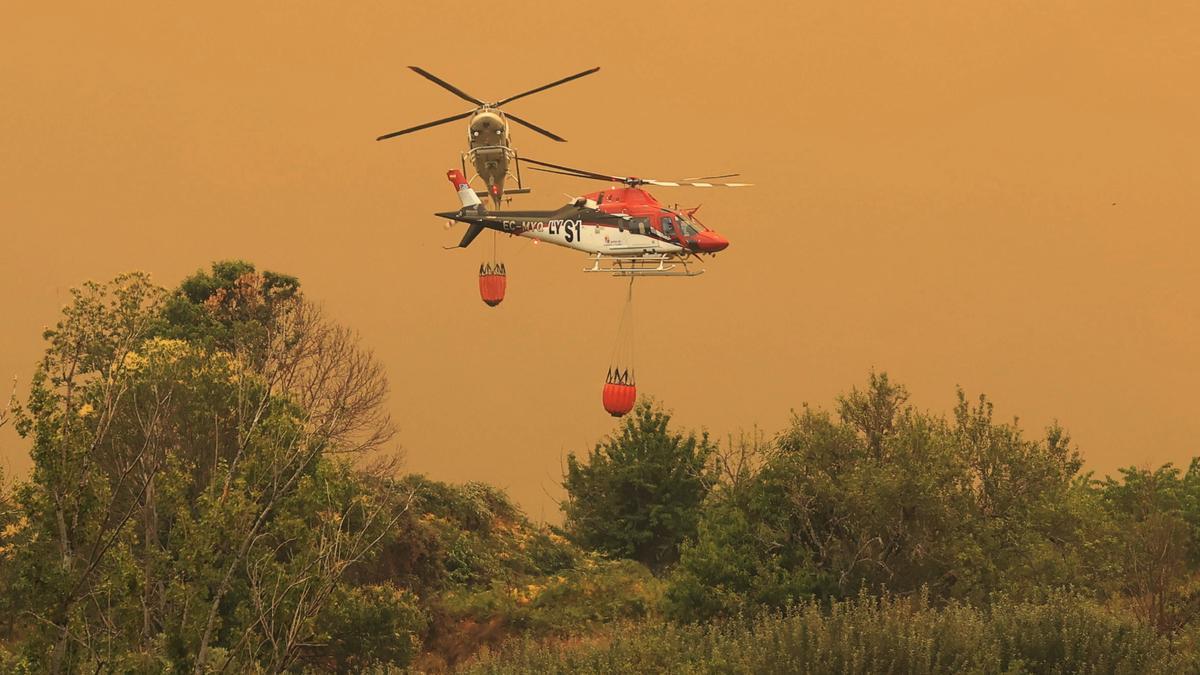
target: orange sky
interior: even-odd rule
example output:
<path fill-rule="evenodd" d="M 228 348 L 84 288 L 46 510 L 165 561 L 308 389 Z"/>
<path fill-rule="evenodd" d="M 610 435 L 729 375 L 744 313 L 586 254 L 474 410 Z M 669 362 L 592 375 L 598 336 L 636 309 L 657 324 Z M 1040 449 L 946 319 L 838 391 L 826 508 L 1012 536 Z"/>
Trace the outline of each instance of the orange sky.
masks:
<path fill-rule="evenodd" d="M 457 207 L 444 175 L 465 143 L 465 123 L 378 144 L 375 135 L 466 110 L 466 105 L 405 69 L 419 64 L 481 98 L 496 99 L 597 64 L 599 74 L 511 105 L 512 111 L 571 140 L 559 145 L 514 126 L 514 145 L 531 157 L 603 171 L 670 178 L 738 170 L 757 187 L 739 191 L 659 190 L 662 200 L 705 205 L 700 216 L 734 243 L 697 279 L 649 279 L 637 284 L 638 384 L 676 410 L 678 421 L 723 435 L 755 424 L 772 433 L 805 401 L 825 405 L 876 367 L 908 385 L 918 406 L 949 411 L 956 384 L 992 395 L 1003 418 L 1017 414 L 1034 433 L 1055 418 L 1070 430 L 1094 470 L 1105 472 L 1130 463 L 1184 462 L 1199 451 L 1199 244 L 1200 9 L 1188 2 L 737 3 L 659 2 L 601 5 L 522 1 L 498 3 L 83 3 L 10 6 L 0 27 L 0 375 L 26 383 L 69 286 L 141 268 L 167 286 L 214 259 L 237 257 L 300 277 L 309 295 L 358 330 L 387 366 L 408 467 L 447 480 L 485 480 L 508 489 L 536 518 L 554 518 L 562 455 L 587 448 L 612 427 L 598 400 L 624 294 L 620 280 L 581 273 L 582 255 L 517 239 L 500 244 L 509 272 L 508 298 L 494 311 L 479 302 L 475 274 L 484 250 L 443 252 L 461 236 L 430 214 Z M 550 208 L 599 185 L 539 174 L 525 208 Z M 0 437 L 0 465 L 11 474 L 28 469 L 27 448 L 7 430 Z"/>

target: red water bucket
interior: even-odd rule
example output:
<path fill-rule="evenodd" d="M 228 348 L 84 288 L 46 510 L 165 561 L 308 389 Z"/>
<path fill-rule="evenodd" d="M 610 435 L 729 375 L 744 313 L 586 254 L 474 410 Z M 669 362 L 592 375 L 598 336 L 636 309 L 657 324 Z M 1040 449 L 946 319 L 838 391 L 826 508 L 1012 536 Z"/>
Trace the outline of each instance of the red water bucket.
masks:
<path fill-rule="evenodd" d="M 481 298 L 488 306 L 495 307 L 504 299 L 506 287 L 506 271 L 502 263 L 494 264 L 485 264 L 481 265 L 479 277 L 479 286 Z"/>
<path fill-rule="evenodd" d="M 602 399 L 605 410 L 614 417 L 620 417 L 631 411 L 636 399 L 636 387 L 629 372 L 610 369 L 603 391 Z"/>

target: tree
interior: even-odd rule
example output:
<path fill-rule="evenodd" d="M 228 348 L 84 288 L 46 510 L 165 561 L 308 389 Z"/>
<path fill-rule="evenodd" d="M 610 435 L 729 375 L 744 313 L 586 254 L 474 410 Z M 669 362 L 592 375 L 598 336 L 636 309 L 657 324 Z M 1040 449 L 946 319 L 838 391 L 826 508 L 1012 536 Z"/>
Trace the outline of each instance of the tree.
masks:
<path fill-rule="evenodd" d="M 341 597 L 346 569 L 367 557 L 408 503 L 374 486 L 386 476 L 367 477 L 346 461 L 388 441 L 392 425 L 381 407 L 388 387 L 381 368 L 350 332 L 325 320 L 290 277 L 257 273 L 245 263 L 218 263 L 169 294 L 142 275 L 125 275 L 108 284 L 88 284 L 76 292 L 55 330 L 48 331 L 46 356 L 35 373 L 29 399 L 17 417 L 18 430 L 33 441 L 34 473 L 17 494 L 32 533 L 14 561 L 27 637 L 21 647 L 33 664 L 52 672 L 83 669 L 128 670 L 288 669 L 306 660 L 324 658 L 316 638 L 329 635 L 319 620 L 332 597 Z M 388 593 L 361 606 L 387 614 Z"/>
<path fill-rule="evenodd" d="M 1193 460 L 1186 474 L 1169 463 L 1154 470 L 1129 467 L 1120 470 L 1121 481 L 1110 477 L 1099 484 L 1104 500 L 1119 527 L 1122 590 L 1128 595 L 1136 613 L 1144 622 L 1163 632 L 1175 630 L 1195 617 L 1200 610 L 1200 591 L 1191 582 L 1200 554 L 1200 460 Z"/>
<path fill-rule="evenodd" d="M 756 605 L 780 606 L 809 597 L 845 598 L 864 590 L 911 594 L 926 588 L 933 597 L 984 601 L 991 592 L 1032 593 L 1044 585 L 1075 583 L 1102 577 L 1104 556 L 1091 556 L 1087 546 L 1103 538 L 1102 528 L 1092 533 L 1085 524 L 1096 508 L 1078 474 L 1080 462 L 1061 429 L 1051 428 L 1043 440 L 1026 440 L 1017 425 L 995 423 L 991 405 L 984 397 L 973 407 L 961 391 L 952 421 L 908 406 L 907 391 L 881 374 L 872 374 L 864 391 L 854 390 L 839 399 L 838 416 L 805 407 L 766 452 L 753 476 L 738 475 L 736 485 L 715 490 L 703 513 L 695 542 L 685 545 L 666 594 L 669 613 L 688 620 L 749 609 Z"/>
<path fill-rule="evenodd" d="M 32 647 L 42 640 L 47 669 L 57 673 L 67 667 L 71 644 L 87 645 L 88 637 L 79 635 L 78 612 L 85 606 L 103 561 L 137 511 L 136 502 L 148 487 L 149 478 L 157 469 L 147 451 L 149 444 L 120 446 L 134 455 L 115 475 L 105 475 L 99 467 L 107 458 L 105 448 L 118 408 L 126 401 L 130 386 L 128 358 L 148 335 L 164 294 L 142 274 L 122 275 L 106 286 L 90 282 L 72 291 L 73 299 L 56 328 L 44 333 L 49 346 L 33 377 L 27 406 L 17 410 L 17 432 L 33 439 L 34 476 L 18 495 L 34 534 L 16 562 L 23 568 L 26 616 L 47 630 L 33 631 Z M 148 403 L 154 408 L 162 399 Z"/>
<path fill-rule="evenodd" d="M 622 423 L 617 435 L 608 437 L 588 453 L 586 464 L 570 453 L 563 485 L 569 495 L 564 507 L 567 533 L 580 545 L 609 555 L 636 560 L 655 570 L 660 570 L 677 560 L 679 545 L 687 538 L 695 535 L 700 506 L 715 480 L 708 462 L 715 449 L 706 435 L 676 433 L 669 430 L 670 414 L 650 402 L 642 402 Z"/>

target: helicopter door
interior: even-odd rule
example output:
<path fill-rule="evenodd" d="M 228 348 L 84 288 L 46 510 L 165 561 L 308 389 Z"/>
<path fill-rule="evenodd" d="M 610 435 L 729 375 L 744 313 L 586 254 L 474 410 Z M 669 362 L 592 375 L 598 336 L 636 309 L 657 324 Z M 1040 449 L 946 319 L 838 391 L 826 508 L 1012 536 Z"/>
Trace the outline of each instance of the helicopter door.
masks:
<path fill-rule="evenodd" d="M 661 218 L 661 228 L 664 234 L 673 240 L 679 240 L 680 236 L 676 228 L 676 225 L 672 217 L 667 216 Z"/>

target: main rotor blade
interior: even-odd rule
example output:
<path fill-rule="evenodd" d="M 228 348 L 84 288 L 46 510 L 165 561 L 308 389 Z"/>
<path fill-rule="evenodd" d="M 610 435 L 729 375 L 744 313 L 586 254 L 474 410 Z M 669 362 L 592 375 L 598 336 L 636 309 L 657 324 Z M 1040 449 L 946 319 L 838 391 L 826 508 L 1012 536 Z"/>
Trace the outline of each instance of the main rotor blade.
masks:
<path fill-rule="evenodd" d="M 383 140 L 410 133 L 416 131 L 466 118 L 474 114 L 475 111 L 470 111 L 405 129 L 393 132 L 377 137 L 377 141 Z"/>
<path fill-rule="evenodd" d="M 705 181 L 714 179 L 734 177 L 741 175 L 738 173 L 730 173 L 728 174 L 717 175 L 698 177 L 694 177 L 681 179 L 681 181 Z"/>
<path fill-rule="evenodd" d="M 662 181 L 650 179 L 638 179 L 642 182 L 656 186 L 669 187 L 679 187 L 684 186 L 708 188 L 709 187 L 748 187 L 754 185 L 749 183 L 715 183 L 700 181 L 681 180 L 679 181 Z"/>
<path fill-rule="evenodd" d="M 585 176 L 574 173 L 543 168 L 534 166 L 536 167 L 531 167 L 531 170 L 548 173 L 580 178 L 592 178 L 589 176 Z"/>
<path fill-rule="evenodd" d="M 608 182 L 623 182 L 618 179 L 600 176 L 586 175 L 536 167 L 531 167 L 531 170 L 548 173 L 572 177 L 585 179 L 600 180 Z"/>
<path fill-rule="evenodd" d="M 596 72 L 601 68 L 598 67 L 589 69 L 522 93 L 517 94 L 504 99 L 494 104 L 495 107 L 499 107 L 505 104 L 523 97 L 549 89 Z"/>
<path fill-rule="evenodd" d="M 632 186 L 640 184 L 646 184 L 664 187 L 679 187 L 683 186 L 700 187 L 748 187 L 753 185 L 748 183 L 713 183 L 696 179 L 690 179 L 671 181 L 642 178 L 624 177 L 598 173 L 521 157 L 520 160 L 535 165 L 557 170 L 548 172 L 584 178 L 625 183 Z"/>
<path fill-rule="evenodd" d="M 532 130 L 548 137 L 556 141 L 562 142 L 566 142 L 566 139 L 537 126 L 510 113 L 504 113 L 506 117 Z"/>
<path fill-rule="evenodd" d="M 463 99 L 473 103 L 479 106 L 484 106 L 485 103 L 423 69 L 416 66 L 409 66 L 410 69 L 429 80 L 453 93 Z"/>
<path fill-rule="evenodd" d="M 577 177 L 609 181 L 624 182 L 629 179 L 622 177 L 588 171 L 527 158 L 525 157 L 519 157 L 520 161 L 535 165 L 559 170 L 558 173 L 565 173 L 565 175 L 573 175 Z"/>

